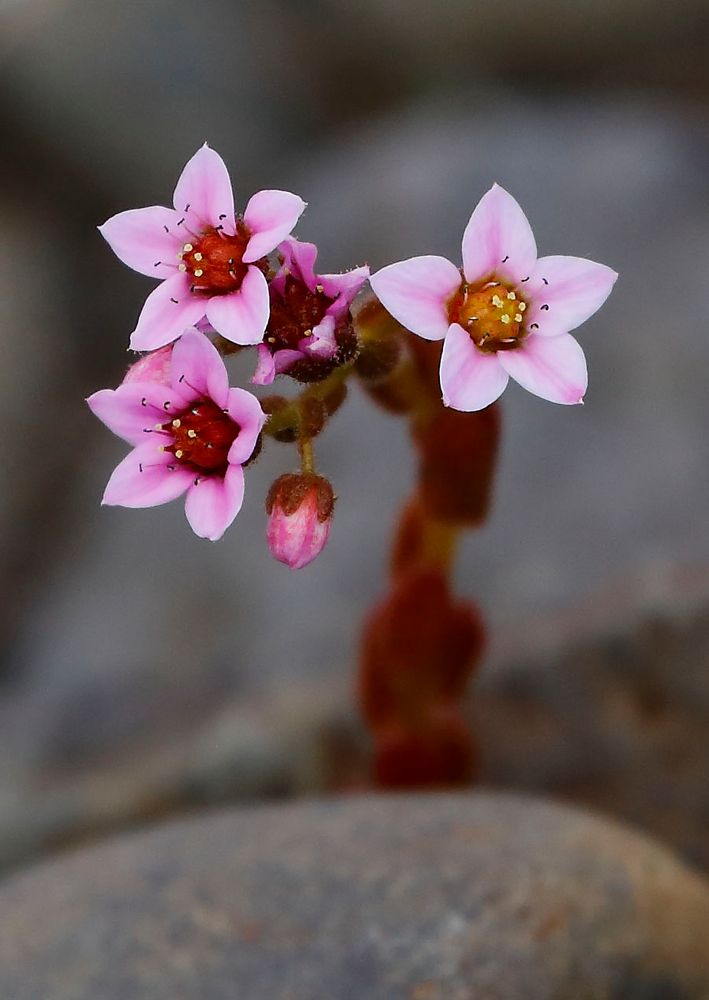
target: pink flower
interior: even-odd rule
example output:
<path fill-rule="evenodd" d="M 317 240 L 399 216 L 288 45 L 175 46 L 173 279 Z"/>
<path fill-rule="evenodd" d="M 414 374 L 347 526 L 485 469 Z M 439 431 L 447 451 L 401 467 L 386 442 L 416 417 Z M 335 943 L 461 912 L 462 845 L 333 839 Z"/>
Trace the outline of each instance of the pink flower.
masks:
<path fill-rule="evenodd" d="M 99 230 L 121 261 L 142 274 L 163 279 L 160 285 L 148 296 L 130 341 L 134 350 L 153 350 L 174 341 L 186 327 L 196 324 L 206 316 L 212 327 L 227 339 L 240 345 L 260 343 L 268 320 L 269 302 L 265 257 L 291 232 L 306 205 L 298 196 L 285 191 L 263 190 L 251 197 L 242 216 L 236 216 L 230 178 L 222 158 L 205 144 L 185 166 L 174 191 L 173 208 L 157 206 L 122 212 L 109 219 Z"/>
<path fill-rule="evenodd" d="M 258 363 L 252 382 L 262 385 L 271 384 L 277 374 L 288 372 L 304 381 L 312 381 L 325 377 L 338 364 L 347 359 L 348 348 L 354 349 L 356 342 L 351 326 L 350 305 L 369 275 L 368 267 L 360 267 L 345 273 L 316 275 L 314 269 L 317 252 L 316 245 L 292 238 L 284 241 L 278 248 L 283 260 L 280 270 L 270 283 L 271 303 L 269 320 L 263 343 L 258 347 Z"/>
<path fill-rule="evenodd" d="M 323 477 L 310 473 L 284 474 L 274 482 L 267 496 L 266 507 L 269 517 L 267 528 L 267 539 L 272 555 L 279 561 L 294 569 L 302 568 L 314 560 L 323 549 L 329 536 L 335 499 L 331 484 Z"/>
<path fill-rule="evenodd" d="M 112 473 L 103 497 L 103 504 L 140 508 L 162 504 L 186 493 L 186 516 L 196 535 L 217 541 L 235 518 L 242 504 L 244 488 L 243 466 L 254 453 L 265 418 L 257 399 L 244 389 L 229 388 L 227 372 L 219 354 L 206 336 L 193 328 L 184 333 L 172 350 L 169 386 L 160 381 L 130 381 L 113 390 L 100 390 L 86 400 L 93 413 L 111 430 L 135 447 Z"/>
<path fill-rule="evenodd" d="M 495 184 L 474 209 L 464 234 L 462 248 L 463 274 L 447 259 L 437 256 L 417 257 L 385 267 L 370 278 L 373 289 L 386 309 L 405 327 L 429 341 L 444 340 L 440 369 L 440 381 L 445 405 L 463 411 L 480 410 L 495 401 L 505 389 L 510 376 L 531 392 L 550 401 L 566 404 L 581 403 L 587 386 L 586 361 L 581 347 L 569 333 L 595 313 L 609 295 L 618 275 L 605 265 L 567 255 L 537 258 L 536 243 L 528 221 L 515 199 Z"/>

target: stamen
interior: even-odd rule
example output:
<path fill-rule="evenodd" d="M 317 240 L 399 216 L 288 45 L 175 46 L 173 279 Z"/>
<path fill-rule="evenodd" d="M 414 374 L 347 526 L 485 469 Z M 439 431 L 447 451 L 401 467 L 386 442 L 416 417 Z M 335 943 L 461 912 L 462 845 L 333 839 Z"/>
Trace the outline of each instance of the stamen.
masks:
<path fill-rule="evenodd" d="M 507 314 L 503 314 L 500 318 L 501 322 L 506 325 L 510 323 L 510 318 Z"/>
<path fill-rule="evenodd" d="M 523 321 L 523 317 L 521 313 L 519 312 L 515 314 L 514 319 L 516 323 L 520 323 Z"/>
<path fill-rule="evenodd" d="M 187 433 L 189 438 L 193 438 L 193 439 L 197 437 L 197 432 L 193 429 L 189 429 Z"/>
<path fill-rule="evenodd" d="M 201 252 L 198 252 L 194 253 L 194 258 L 196 261 L 200 261 L 204 258 Z"/>
<path fill-rule="evenodd" d="M 174 454 L 177 459 L 181 459 L 182 458 L 184 453 L 181 449 L 177 449 Z"/>
<path fill-rule="evenodd" d="M 179 418 L 175 418 L 172 422 L 172 424 L 173 428 L 178 429 L 181 425 L 181 421 Z"/>
<path fill-rule="evenodd" d="M 524 312 L 527 308 L 527 304 L 524 302 L 519 302 L 518 307 L 518 308 L 520 312 Z"/>
<path fill-rule="evenodd" d="M 183 245 L 183 251 L 184 253 L 188 253 L 192 251 L 193 250 L 193 246 L 192 244 L 188 242 Z"/>
<path fill-rule="evenodd" d="M 513 291 L 509 291 L 507 295 L 507 299 L 513 301 L 517 300 L 516 299 L 516 293 Z"/>
<path fill-rule="evenodd" d="M 501 298 L 496 294 L 492 298 L 492 304 L 499 309 L 503 307 L 503 302 Z"/>
<path fill-rule="evenodd" d="M 316 287 L 316 291 L 321 295 L 324 291 L 324 286 L 321 284 L 317 284 Z"/>
<path fill-rule="evenodd" d="M 193 272 L 195 277 L 200 277 L 204 274 L 203 269 L 199 268 Z"/>

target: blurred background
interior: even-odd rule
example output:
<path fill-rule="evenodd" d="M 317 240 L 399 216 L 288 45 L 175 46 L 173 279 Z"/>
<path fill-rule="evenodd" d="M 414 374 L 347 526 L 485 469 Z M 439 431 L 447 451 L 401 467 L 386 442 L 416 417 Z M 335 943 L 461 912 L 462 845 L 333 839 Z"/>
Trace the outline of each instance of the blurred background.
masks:
<path fill-rule="evenodd" d="M 0 867 L 7 868 L 87 837 L 156 816 L 225 801 L 247 801 L 359 787 L 369 750 L 354 708 L 352 689 L 360 618 L 384 587 L 388 532 L 413 479 L 413 456 L 402 425 L 355 391 L 319 443 L 319 460 L 341 497 L 330 545 L 314 566 L 295 574 L 271 560 L 265 544 L 263 498 L 274 476 L 295 466 L 291 449 L 272 443 L 248 475 L 246 507 L 223 541 L 215 546 L 191 535 L 180 504 L 139 512 L 99 507 L 102 488 L 125 447 L 89 415 L 82 398 L 123 378 L 127 338 L 151 283 L 118 263 L 95 229 L 106 217 L 126 208 L 168 202 L 183 163 L 205 139 L 227 159 L 240 207 L 260 187 L 290 188 L 310 202 L 297 234 L 318 243 L 325 271 L 431 252 L 458 259 L 460 238 L 472 206 L 495 180 L 509 189 L 528 212 L 541 252 L 587 256 L 613 266 L 622 275 L 608 304 L 580 333 L 592 377 L 585 408 L 556 408 L 512 386 L 504 398 L 504 442 L 491 521 L 465 541 L 457 576 L 458 590 L 480 602 L 490 626 L 490 649 L 470 695 L 469 716 L 481 742 L 484 785 L 537 791 L 591 805 L 659 834 L 692 860 L 709 868 L 709 59 L 709 10 L 703 0 L 586 0 L 408 1 L 251 0 L 0 0 L 0 338 L 0 468 Z"/>

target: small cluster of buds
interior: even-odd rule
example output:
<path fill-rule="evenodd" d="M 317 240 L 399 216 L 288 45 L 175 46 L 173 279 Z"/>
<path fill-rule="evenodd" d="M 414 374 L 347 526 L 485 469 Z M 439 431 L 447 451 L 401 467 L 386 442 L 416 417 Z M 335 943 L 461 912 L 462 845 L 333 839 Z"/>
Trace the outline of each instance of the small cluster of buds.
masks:
<path fill-rule="evenodd" d="M 184 495 L 187 519 L 197 535 L 214 540 L 221 537 L 240 509 L 244 492 L 244 470 L 260 452 L 264 435 L 298 444 L 301 469 L 278 479 L 268 494 L 268 541 L 275 558 L 296 569 L 313 560 L 328 538 L 334 500 L 331 485 L 314 471 L 313 440 L 344 399 L 348 375 L 360 376 L 374 398 L 395 409 L 402 338 L 397 323 L 426 342 L 438 342 L 432 376 L 445 406 L 464 412 L 486 409 L 502 393 L 510 376 L 538 396 L 561 403 L 580 403 L 587 385 L 584 353 L 569 332 L 595 312 L 608 295 L 617 275 L 606 266 L 572 257 L 537 258 L 535 239 L 519 204 L 497 184 L 481 199 L 464 232 L 462 269 L 441 257 L 425 256 L 386 266 L 371 277 L 371 287 L 385 310 L 383 323 L 352 304 L 370 277 L 366 265 L 340 274 L 316 272 L 317 247 L 292 236 L 306 203 L 290 191 L 264 190 L 252 196 L 241 214 L 236 212 L 229 173 L 221 157 L 205 144 L 187 163 L 174 190 L 173 208 L 157 206 L 122 212 L 99 228 L 118 257 L 132 269 L 161 281 L 147 298 L 130 339 L 131 349 L 143 353 L 117 388 L 98 391 L 87 400 L 94 414 L 133 447 L 111 476 L 102 502 L 131 507 L 153 506 Z M 231 387 L 223 358 L 247 346 L 256 348 L 252 385 L 267 386 L 283 375 L 304 386 L 299 397 L 259 399 L 248 389 Z M 455 421 L 442 418 L 436 427 L 426 423 L 415 433 L 427 462 L 437 462 L 430 435 L 446 451 L 455 450 L 462 480 L 468 479 L 465 441 L 457 436 Z"/>

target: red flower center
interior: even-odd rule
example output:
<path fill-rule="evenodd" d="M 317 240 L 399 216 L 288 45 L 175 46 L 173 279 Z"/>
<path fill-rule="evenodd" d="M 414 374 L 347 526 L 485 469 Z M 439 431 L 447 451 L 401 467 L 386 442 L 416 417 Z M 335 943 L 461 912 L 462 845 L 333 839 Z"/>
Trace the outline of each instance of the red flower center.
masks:
<path fill-rule="evenodd" d="M 173 437 L 173 443 L 164 449 L 173 453 L 178 463 L 191 467 L 199 473 L 225 472 L 228 465 L 228 451 L 240 432 L 240 427 L 220 408 L 211 399 L 196 401 L 186 412 L 161 426 Z"/>
<path fill-rule="evenodd" d="M 272 295 L 270 316 L 264 340 L 272 352 L 283 349 L 298 350 L 300 339 L 310 336 L 314 327 L 321 322 L 328 308 L 335 300 L 325 295 L 319 284 L 314 291 L 310 291 L 306 284 L 288 274 L 282 295 Z"/>
<path fill-rule="evenodd" d="M 186 272 L 191 280 L 193 292 L 200 292 L 210 295 L 226 294 L 239 289 L 249 266 L 243 262 L 243 256 L 251 234 L 242 220 L 237 221 L 236 235 L 229 235 L 215 228 L 209 228 L 191 242 L 185 243 L 179 255 L 182 261 L 179 268 Z"/>
<path fill-rule="evenodd" d="M 522 325 L 527 305 L 517 291 L 498 281 L 490 281 L 481 286 L 470 286 L 464 283 L 449 304 L 449 320 L 460 324 L 480 350 L 487 353 L 495 353 L 500 350 L 509 350 L 519 348 L 528 334 Z"/>

